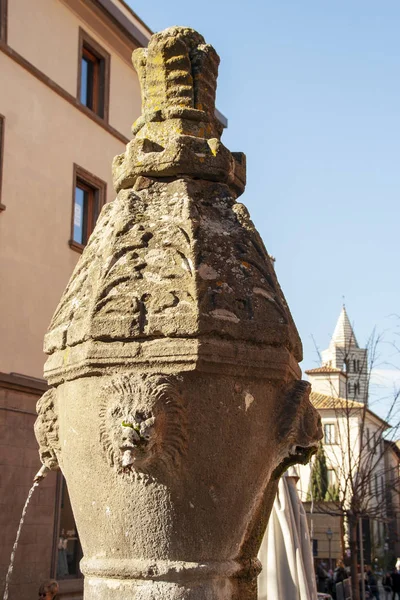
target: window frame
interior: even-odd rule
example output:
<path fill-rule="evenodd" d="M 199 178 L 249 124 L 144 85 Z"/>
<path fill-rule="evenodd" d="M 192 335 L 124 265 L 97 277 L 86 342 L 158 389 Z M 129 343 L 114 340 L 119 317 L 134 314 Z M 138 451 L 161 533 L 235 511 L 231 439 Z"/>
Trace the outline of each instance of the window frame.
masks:
<path fill-rule="evenodd" d="M 327 467 L 327 473 L 328 487 L 334 487 L 336 484 L 337 486 L 337 477 L 335 469 L 332 467 Z"/>
<path fill-rule="evenodd" d="M 73 168 L 72 202 L 71 221 L 70 235 L 69 244 L 70 248 L 80 253 L 82 253 L 87 243 L 82 244 L 74 240 L 74 224 L 75 208 L 76 188 L 79 183 L 94 192 L 98 205 L 98 213 L 100 214 L 102 208 L 106 202 L 107 188 L 107 184 L 102 180 L 85 169 L 74 163 Z M 93 230 L 92 227 L 87 236 L 89 238 Z"/>
<path fill-rule="evenodd" d="M 335 423 L 331 422 L 326 422 L 328 423 L 323 423 L 323 441 L 324 445 L 329 445 L 327 446 L 336 445 L 336 428 Z M 326 426 L 333 427 L 333 436 L 330 437 L 334 441 L 327 442 L 326 439 L 326 435 L 325 431 Z"/>
<path fill-rule="evenodd" d="M 107 123 L 109 119 L 110 74 L 110 65 L 111 57 L 109 53 L 103 48 L 81 28 L 79 28 L 78 61 L 77 96 L 77 100 L 82 107 L 94 114 Z M 82 66 L 82 58 L 86 55 L 86 58 L 94 62 L 93 59 L 99 61 L 99 67 L 95 71 L 94 77 L 98 79 L 97 84 L 93 87 L 98 87 L 98 95 L 94 100 L 94 107 L 92 108 L 81 102 L 81 88 Z"/>
<path fill-rule="evenodd" d="M 1 202 L 2 196 L 3 173 L 4 151 L 5 126 L 5 117 L 0 114 L 0 212 L 4 211 L 7 207 Z"/>
<path fill-rule="evenodd" d="M 0 0 L 0 42 L 7 43 L 8 21 L 8 0 Z"/>

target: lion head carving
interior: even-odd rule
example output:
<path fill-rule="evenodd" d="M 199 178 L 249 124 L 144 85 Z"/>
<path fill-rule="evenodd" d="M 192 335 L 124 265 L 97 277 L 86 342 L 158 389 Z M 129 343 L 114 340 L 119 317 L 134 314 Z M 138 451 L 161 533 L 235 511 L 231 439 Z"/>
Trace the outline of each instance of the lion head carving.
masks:
<path fill-rule="evenodd" d="M 306 464 L 317 450 L 319 441 L 322 437 L 322 432 L 321 419 L 319 413 L 313 406 L 309 399 L 311 387 L 308 382 L 301 380 L 296 380 L 287 385 L 283 392 L 284 401 L 282 404 L 282 409 L 280 414 L 276 421 L 280 435 L 282 456 L 280 465 L 276 469 L 275 475 L 279 477 L 288 467 L 297 464 Z"/>
<path fill-rule="evenodd" d="M 58 421 L 56 405 L 56 389 L 51 388 L 38 400 L 36 408 L 38 415 L 34 426 L 35 434 L 39 447 L 39 452 L 41 463 L 51 470 L 57 470 L 59 466 L 57 454 L 60 454 L 60 448 L 58 430 Z"/>
<path fill-rule="evenodd" d="M 103 389 L 100 412 L 101 423 L 100 428 L 100 439 L 108 461 L 119 473 L 127 475 L 139 472 L 149 474 L 153 467 L 161 466 L 167 470 L 178 467 L 187 445 L 187 433 L 186 414 L 181 395 L 174 379 L 163 375 L 138 376 L 134 375 L 123 375 L 113 379 Z"/>

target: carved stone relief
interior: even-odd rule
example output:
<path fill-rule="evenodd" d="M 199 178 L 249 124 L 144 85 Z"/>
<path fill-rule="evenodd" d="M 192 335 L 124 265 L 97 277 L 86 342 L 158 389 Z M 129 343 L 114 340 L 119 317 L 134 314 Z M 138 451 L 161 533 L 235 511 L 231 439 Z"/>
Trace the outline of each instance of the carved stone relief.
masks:
<path fill-rule="evenodd" d="M 38 401 L 36 407 L 38 416 L 34 426 L 35 433 L 39 446 L 39 453 L 41 461 L 48 469 L 55 470 L 59 469 L 58 456 L 60 452 L 59 436 L 58 431 L 58 420 L 56 402 L 56 390 L 51 387 Z"/>
<path fill-rule="evenodd" d="M 174 378 L 161 375 L 142 376 L 122 375 L 115 378 L 103 388 L 100 410 L 101 425 L 100 430 L 100 439 L 107 461 L 120 474 L 128 477 L 139 473 L 154 474 L 154 469 L 160 467 L 168 471 L 177 471 L 187 447 L 187 433 L 186 414 L 183 400 Z"/>

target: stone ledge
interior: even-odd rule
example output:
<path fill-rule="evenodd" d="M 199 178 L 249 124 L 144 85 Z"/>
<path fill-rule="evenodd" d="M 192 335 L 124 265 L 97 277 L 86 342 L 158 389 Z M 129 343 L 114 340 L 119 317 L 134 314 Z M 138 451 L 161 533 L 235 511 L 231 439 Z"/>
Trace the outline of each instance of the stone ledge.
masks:
<path fill-rule="evenodd" d="M 113 374 L 116 367 L 129 370 L 137 368 L 149 372 L 168 372 L 172 370 L 189 371 L 197 370 L 244 376 L 255 376 L 266 379 L 275 379 L 283 377 L 301 377 L 301 372 L 296 361 L 286 348 L 240 342 L 236 340 L 219 340 L 204 338 L 164 338 L 160 339 L 126 343 L 90 341 L 56 352 L 49 357 L 45 366 L 45 375 L 51 386 L 80 377 L 99 374 Z"/>
<path fill-rule="evenodd" d="M 242 578 L 254 577 L 261 572 L 261 564 L 257 558 L 242 561 L 236 560 L 191 562 L 181 561 L 173 561 L 154 559 L 122 559 L 93 558 L 81 560 L 81 567 L 86 577 L 96 577 L 118 579 L 140 579 L 144 580 L 177 582 L 215 578 Z"/>
<path fill-rule="evenodd" d="M 0 372 L 0 388 L 20 391 L 36 395 L 40 395 L 48 389 L 48 386 L 45 380 L 15 373 L 8 373 L 8 374 Z"/>

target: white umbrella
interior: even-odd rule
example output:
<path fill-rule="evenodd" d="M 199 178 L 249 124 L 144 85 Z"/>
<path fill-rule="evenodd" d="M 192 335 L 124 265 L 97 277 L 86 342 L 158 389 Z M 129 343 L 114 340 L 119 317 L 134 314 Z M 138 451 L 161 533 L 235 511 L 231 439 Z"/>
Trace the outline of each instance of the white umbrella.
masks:
<path fill-rule="evenodd" d="M 262 564 L 263 569 L 258 579 L 258 600 L 317 600 L 317 594 L 310 540 L 306 516 L 303 506 L 297 494 L 296 485 L 297 475 L 292 467 L 286 476 L 281 478 L 266 532 L 258 556 Z"/>

